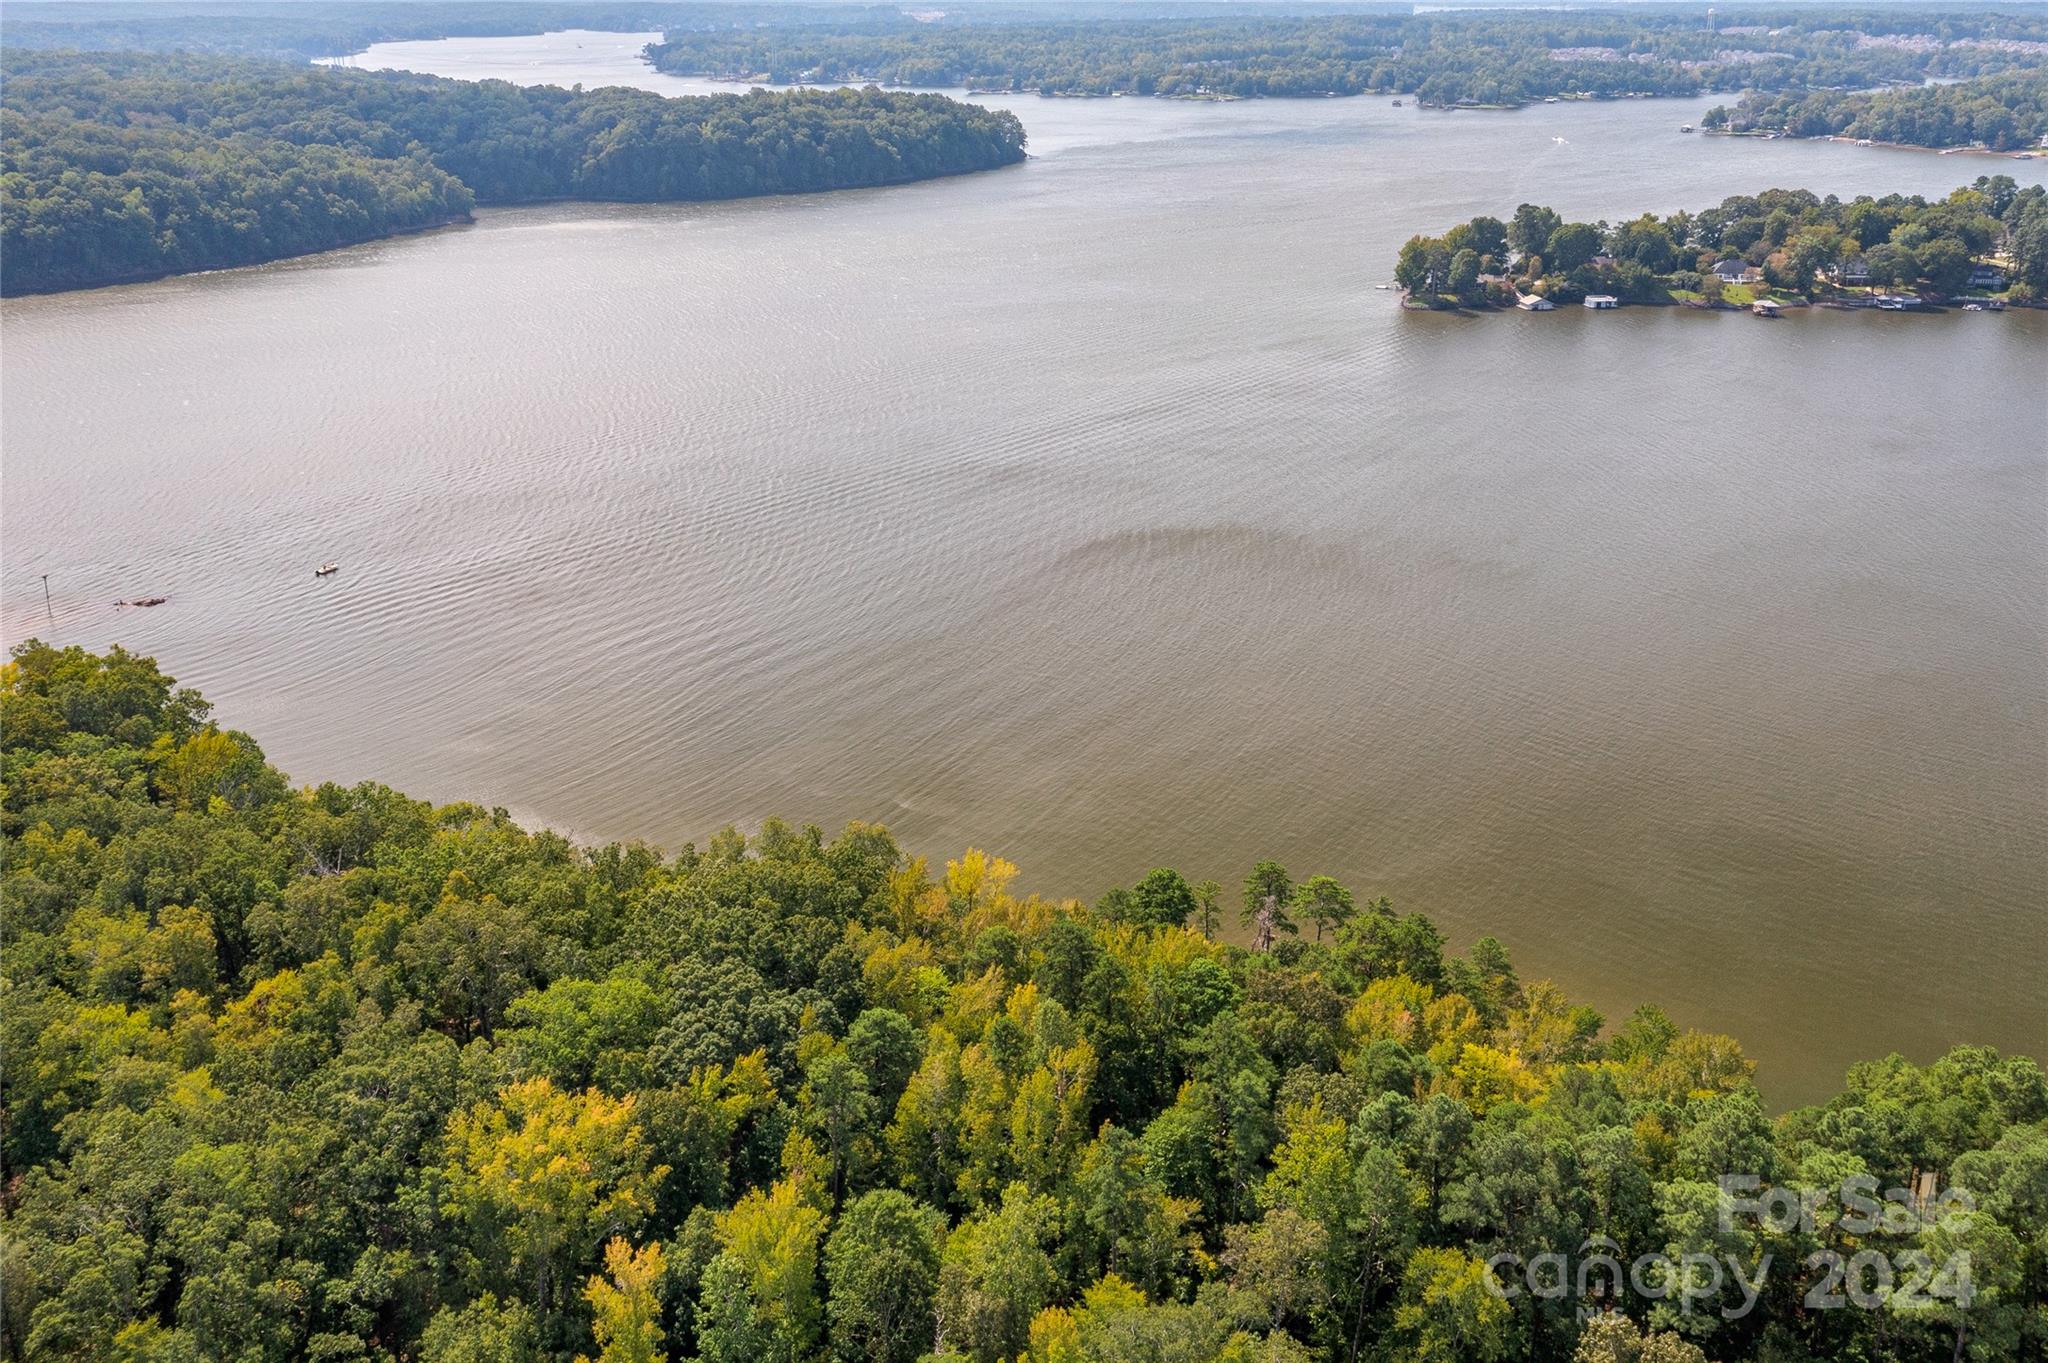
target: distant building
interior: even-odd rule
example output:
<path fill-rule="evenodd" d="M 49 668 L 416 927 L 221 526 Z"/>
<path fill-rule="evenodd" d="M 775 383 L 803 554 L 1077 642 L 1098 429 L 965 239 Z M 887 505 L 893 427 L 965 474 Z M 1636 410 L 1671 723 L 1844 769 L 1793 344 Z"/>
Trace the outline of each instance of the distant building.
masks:
<path fill-rule="evenodd" d="M 1967 286 L 1973 289 L 2002 289 L 2005 285 L 2005 277 L 2002 271 L 1993 266 L 1981 264 L 1973 265 Z"/>
<path fill-rule="evenodd" d="M 1584 306 L 1589 309 L 1603 310 L 1617 308 L 1619 301 L 1616 296 L 1594 294 L 1587 296 L 1584 300 Z"/>
<path fill-rule="evenodd" d="M 1522 310 L 1536 312 L 1554 310 L 1555 306 L 1550 300 L 1540 295 L 1531 294 L 1518 296 L 1516 307 Z"/>
<path fill-rule="evenodd" d="M 1755 315 L 1767 317 L 1776 317 L 1780 315 L 1780 304 L 1770 299 L 1755 299 L 1752 304 L 1752 310 Z"/>
<path fill-rule="evenodd" d="M 1870 274 L 1867 262 L 1861 256 L 1842 262 L 1830 271 L 1840 284 L 1861 286 L 1870 284 Z"/>
<path fill-rule="evenodd" d="M 1761 272 L 1755 267 L 1739 259 L 1717 262 L 1711 270 L 1724 284 L 1753 282 L 1761 278 Z"/>

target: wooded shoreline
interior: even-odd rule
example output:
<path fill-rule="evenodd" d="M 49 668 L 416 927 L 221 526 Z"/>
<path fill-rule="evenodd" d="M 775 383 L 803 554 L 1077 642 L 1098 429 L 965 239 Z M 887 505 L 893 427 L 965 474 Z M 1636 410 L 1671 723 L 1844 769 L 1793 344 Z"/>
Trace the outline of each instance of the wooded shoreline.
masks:
<path fill-rule="evenodd" d="M 1025 132 L 1014 115 L 937 95 L 843 89 L 677 97 L 619 87 L 585 91 L 245 59 L 124 53 L 62 54 L 8 51 L 0 103 L 0 295 L 57 292 L 291 258 L 460 222 L 476 207 L 562 201 L 697 202 L 897 185 L 1013 164 L 1024 159 Z"/>

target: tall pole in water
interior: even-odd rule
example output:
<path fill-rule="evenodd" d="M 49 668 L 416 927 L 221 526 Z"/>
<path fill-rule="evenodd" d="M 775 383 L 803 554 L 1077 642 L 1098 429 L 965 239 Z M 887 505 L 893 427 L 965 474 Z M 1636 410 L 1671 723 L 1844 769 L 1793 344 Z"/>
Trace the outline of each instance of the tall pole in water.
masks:
<path fill-rule="evenodd" d="M 53 622 L 54 618 L 51 606 L 48 584 L 48 573 L 40 575 L 44 589 L 46 601 L 46 616 Z"/>

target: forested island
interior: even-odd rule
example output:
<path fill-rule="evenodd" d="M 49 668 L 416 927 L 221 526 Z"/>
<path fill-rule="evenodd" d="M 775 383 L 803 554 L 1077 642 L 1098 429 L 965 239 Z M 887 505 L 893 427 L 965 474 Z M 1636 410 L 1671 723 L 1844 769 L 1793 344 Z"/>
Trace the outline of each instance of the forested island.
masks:
<path fill-rule="evenodd" d="M 2012 1360 L 2048 1347 L 2048 1078 L 2036 1062 L 1965 1045 L 1924 1066 L 1894 1056 L 1857 1065 L 1828 1102 L 1770 1116 L 1739 1043 L 1641 1007 L 1616 1026 L 1517 969 L 1490 936 L 1455 954 L 1428 918 L 1264 861 L 1230 891 L 1161 868 L 1089 905 L 1017 893 L 1014 866 L 977 850 L 934 868 L 870 824 L 826 836 L 774 820 L 663 856 L 637 843 L 584 847 L 469 803 L 432 807 L 379 785 L 297 787 L 146 658 L 25 643 L 0 674 L 0 772 L 6 1277 L 0 1344 L 8 1358 L 469 1363 L 876 1360 L 885 1363 L 1223 1363 Z M 1757 1211 L 1796 1189 L 1817 1190 L 1806 1218 Z M 1886 1214 L 1858 1220 L 1852 1187 Z"/>
<path fill-rule="evenodd" d="M 9 51 L 0 101 L 0 291 L 9 294 L 76 288 L 272 260 L 457 220 L 475 206 L 566 198 L 646 202 L 700 200 L 884 185 L 997 167 L 1023 159 L 1026 134 L 1015 116 L 927 94 L 841 89 L 671 99 L 623 87 L 590 91 L 315 68 L 254 59 L 132 53 L 71 54 Z"/>
<path fill-rule="evenodd" d="M 1797 137 L 1844 137 L 1880 143 L 1937 148 L 1981 148 L 1998 152 L 2041 146 L 2048 138 L 2048 70 L 1988 77 L 1968 82 L 1870 91 L 1750 92 L 1733 109 L 1717 106 L 1703 117 L 1701 126 L 1708 131 L 1735 133 L 1769 133 Z"/>
<path fill-rule="evenodd" d="M 2048 57 L 2048 15 L 2038 10 L 1782 7 L 1707 10 L 1676 6 L 1614 10 L 1216 16 L 1135 21 L 976 22 L 971 19 L 878 23 L 868 14 L 832 22 L 673 32 L 649 53 L 656 66 L 670 72 L 776 83 L 853 80 L 1051 94 L 1240 97 L 1413 93 L 1426 105 L 1510 106 L 1548 97 L 1695 94 L 1718 90 L 1853 87 L 2040 67 Z"/>
<path fill-rule="evenodd" d="M 2048 190 L 2001 176 L 1983 176 L 1936 202 L 1915 196 L 1840 198 L 1781 188 L 1729 199 L 1696 213 L 1646 214 L 1617 224 L 1569 222 L 1548 207 L 1523 203 L 1507 221 L 1484 215 L 1436 237 L 1416 236 L 1402 246 L 1394 276 L 1412 306 L 1542 308 L 1585 301 L 1747 306 L 1760 299 L 1779 302 L 1838 301 L 1860 305 L 1905 306 L 1922 302 L 1919 290 L 1940 299 L 1965 295 L 1999 306 L 2048 299 Z"/>

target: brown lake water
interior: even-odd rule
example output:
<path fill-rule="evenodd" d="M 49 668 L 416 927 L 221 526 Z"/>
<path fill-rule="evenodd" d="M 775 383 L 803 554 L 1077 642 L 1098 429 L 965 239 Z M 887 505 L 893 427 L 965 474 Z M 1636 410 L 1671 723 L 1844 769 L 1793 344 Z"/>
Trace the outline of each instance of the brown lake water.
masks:
<path fill-rule="evenodd" d="M 1680 135 L 1707 101 L 1601 103 L 1446 116 L 1374 99 L 1217 104 L 1016 99 L 1035 158 L 1005 171 L 885 190 L 707 205 L 561 205 L 480 212 L 474 225 L 259 268 L 7 304 L 0 309 L 1 633 L 149 651 L 300 781 L 381 779 L 421 797 L 492 802 L 590 838 L 702 839 L 727 821 L 879 819 L 935 860 L 981 844 L 1020 862 L 1028 888 L 1089 898 L 1160 863 L 1231 884 L 1264 855 L 1434 915 L 1461 947 L 1483 932 L 1616 1019 L 1641 1000 L 1744 1040 L 1777 1102 L 1819 1095 L 1851 1060 L 1899 1049 L 1923 1060 L 1958 1040 L 2048 1051 L 2048 314 L 1797 314 L 1779 322 L 1660 309 L 1476 317 L 1404 315 L 1382 284 L 1404 239 L 1530 199 L 1586 219 L 1695 208 L 1766 187 L 1939 194 L 1984 172 L 2040 182 L 2048 163 Z M 636 65 L 637 37 L 568 34 L 382 47 L 359 62 L 477 76 L 706 90 Z"/>

